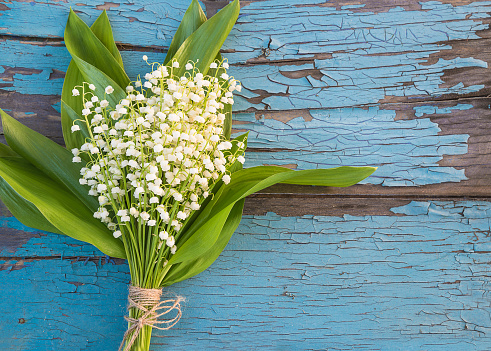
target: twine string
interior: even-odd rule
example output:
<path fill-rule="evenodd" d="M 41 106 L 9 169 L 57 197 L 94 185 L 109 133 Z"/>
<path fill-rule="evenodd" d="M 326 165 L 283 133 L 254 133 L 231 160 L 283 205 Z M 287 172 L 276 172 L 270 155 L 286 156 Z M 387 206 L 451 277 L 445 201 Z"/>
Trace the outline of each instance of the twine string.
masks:
<path fill-rule="evenodd" d="M 125 316 L 125 320 L 129 322 L 129 326 L 123 337 L 119 350 L 125 351 L 129 350 L 145 325 L 161 330 L 167 330 L 171 328 L 178 322 L 182 315 L 180 304 L 184 299 L 179 296 L 174 299 L 169 299 L 161 301 L 162 289 L 146 289 L 130 285 L 129 289 L 128 300 L 129 304 L 128 309 L 133 308 L 140 310 L 142 313 L 139 318 L 133 318 Z M 159 319 L 172 311 L 177 310 L 176 316 L 169 319 Z M 123 346 L 127 342 L 126 347 Z"/>

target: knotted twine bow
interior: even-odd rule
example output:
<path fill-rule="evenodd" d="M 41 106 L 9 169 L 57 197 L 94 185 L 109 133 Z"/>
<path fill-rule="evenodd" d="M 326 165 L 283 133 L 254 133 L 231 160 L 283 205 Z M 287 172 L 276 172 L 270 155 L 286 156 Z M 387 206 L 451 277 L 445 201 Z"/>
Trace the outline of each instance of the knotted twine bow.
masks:
<path fill-rule="evenodd" d="M 161 330 L 167 330 L 171 328 L 178 322 L 182 315 L 180 304 L 184 299 L 179 296 L 175 299 L 171 299 L 160 301 L 162 293 L 162 289 L 146 289 L 130 285 L 128 298 L 129 304 L 128 309 L 133 308 L 140 310 L 143 314 L 138 318 L 124 317 L 130 324 L 124 335 L 119 351 L 129 350 L 140 333 L 141 329 L 146 325 Z M 157 320 L 159 318 L 174 310 L 178 312 L 174 318 L 166 320 Z M 127 346 L 123 349 L 125 341 L 127 341 Z M 132 334 L 130 339 L 131 332 Z"/>

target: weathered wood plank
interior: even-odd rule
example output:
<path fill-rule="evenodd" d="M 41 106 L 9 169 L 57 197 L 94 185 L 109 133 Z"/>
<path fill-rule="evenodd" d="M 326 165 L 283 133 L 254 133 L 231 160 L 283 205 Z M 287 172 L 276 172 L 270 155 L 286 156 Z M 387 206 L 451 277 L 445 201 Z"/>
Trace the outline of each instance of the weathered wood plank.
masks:
<path fill-rule="evenodd" d="M 471 1 L 419 1 L 413 0 L 383 1 L 336 0 L 327 2 L 316 0 L 301 1 L 296 0 L 243 1 L 241 15 L 236 26 L 224 49 L 235 51 L 242 61 L 260 58 L 275 60 L 310 58 L 317 54 L 325 54 L 326 45 L 334 45 L 341 50 L 331 50 L 338 53 L 355 46 L 385 53 L 407 39 L 417 49 L 429 39 L 431 43 L 456 39 L 477 39 L 475 32 L 486 27 L 481 21 L 487 19 L 488 3 Z M 116 40 L 126 44 L 167 47 L 190 0 L 169 1 L 163 0 L 149 4 L 140 0 L 129 3 L 117 0 L 103 4 L 98 1 L 89 0 L 83 3 L 72 1 L 60 2 L 51 0 L 40 2 L 3 1 L 1 34 L 47 38 L 62 38 L 70 5 L 88 22 L 93 22 L 102 9 L 106 9 L 114 26 Z M 224 4 L 213 1 L 204 1 L 205 8 L 210 8 L 210 14 Z M 426 23 L 428 32 L 423 31 L 420 23 Z M 469 25 L 473 25 L 469 32 Z"/>
<path fill-rule="evenodd" d="M 429 201 L 427 197 L 402 196 L 398 197 L 375 195 L 368 196 L 358 195 L 342 196 L 336 195 L 295 193 L 291 194 L 285 192 L 280 194 L 270 193 L 256 194 L 248 197 L 245 204 L 244 215 L 249 216 L 265 216 L 270 212 L 275 213 L 282 217 L 315 216 L 332 216 L 336 217 L 353 216 L 402 216 L 394 212 L 392 209 L 409 205 L 412 201 L 421 202 Z M 45 258 L 54 257 L 97 261 L 104 255 L 94 247 L 61 235 L 50 235 L 44 232 L 24 226 L 15 219 L 2 204 L 0 222 L 0 258 L 6 259 L 25 258 Z M 430 194 L 432 200 L 443 203 L 452 202 L 462 202 L 462 198 L 449 197 L 445 198 L 437 198 Z M 491 201 L 491 198 L 478 198 L 473 201 Z"/>
<path fill-rule="evenodd" d="M 424 11 L 416 11 L 409 5 L 396 8 L 389 6 L 371 12 L 369 3 L 362 8 L 335 3 L 326 5 L 290 2 L 279 6 L 274 2 L 248 3 L 237 27 L 241 31 L 232 36 L 236 41 L 243 37 L 248 45 L 256 44 L 262 49 L 257 37 L 270 36 L 271 42 L 284 41 L 276 50 L 290 52 L 289 45 L 298 47 L 296 54 L 253 61 L 266 64 L 235 66 L 231 71 L 246 86 L 242 99 L 238 98 L 235 108 L 238 112 L 250 109 L 259 109 L 255 114 L 239 116 L 239 120 L 246 123 L 254 122 L 252 129 L 257 140 L 252 139 L 251 148 L 258 149 L 265 145 L 274 150 L 251 154 L 249 164 L 279 164 L 300 169 L 346 164 L 362 164 L 383 165 L 369 182 L 385 186 L 420 185 L 466 181 L 470 179 L 474 195 L 482 193 L 482 186 L 488 185 L 486 174 L 487 149 L 480 146 L 487 143 L 485 110 L 461 112 L 470 104 L 445 104 L 441 107 L 432 102 L 427 105 L 403 105 L 385 104 L 367 111 L 352 110 L 352 106 L 377 105 L 381 102 L 435 100 L 475 94 L 486 94 L 489 84 L 487 77 L 489 54 L 478 45 L 469 44 L 468 39 L 485 44 L 488 37 L 486 4 L 475 5 L 459 2 L 453 4 L 423 3 Z M 12 63 L 2 74 L 7 89 L 29 95 L 28 97 L 3 94 L 7 110 L 16 97 L 20 103 L 12 110 L 20 119 L 35 111 L 35 102 L 39 102 L 39 112 L 42 117 L 52 118 L 63 75 L 69 60 L 67 53 L 59 44 L 44 46 L 8 41 L 4 44 L 7 53 L 22 51 L 25 61 L 15 62 L 19 55 L 7 55 L 5 60 Z M 285 31 L 284 20 L 303 24 L 306 33 L 315 33 L 316 42 L 299 40 L 292 31 Z M 377 117 L 389 118 L 382 128 L 363 130 L 367 137 L 359 136 L 360 130 L 348 124 L 369 120 L 377 123 Z M 125 57 L 132 76 L 145 71 L 138 52 L 127 52 Z M 427 119 L 412 122 L 392 120 L 428 117 L 439 118 L 442 114 L 452 116 L 442 127 Z M 334 118 L 348 121 L 331 128 L 333 112 L 325 107 L 344 108 Z M 395 31 L 390 40 L 384 41 L 374 33 L 378 30 L 386 34 L 389 27 Z M 43 127 L 41 131 L 59 139 L 59 125 L 52 128 Z M 469 116 L 477 116 L 481 119 L 459 129 Z M 277 61 L 310 59 L 310 62 L 285 64 Z M 337 140 L 323 141 L 332 129 L 338 136 Z M 263 32 L 257 33 L 257 25 L 268 21 Z M 394 22 L 394 11 L 407 20 Z M 350 46 L 350 50 L 337 50 L 341 42 Z M 477 143 L 467 150 L 467 136 Z M 363 36 L 351 34 L 345 37 L 350 30 L 360 30 Z M 250 129 L 251 125 L 238 123 L 237 128 Z M 254 40 L 245 37 L 252 35 L 251 22 L 254 22 Z M 321 123 L 317 137 L 312 130 Z M 385 145 L 388 135 L 393 146 Z M 271 16 L 273 7 L 280 15 Z M 329 57 L 314 56 L 327 52 Z M 344 128 L 344 135 L 334 128 Z M 445 26 L 445 31 L 437 29 L 439 25 Z M 289 111 L 269 112 L 263 109 Z M 463 118 L 454 123 L 461 113 Z M 342 26 L 336 25 L 341 18 Z M 155 53 L 156 58 L 163 55 Z"/>
<path fill-rule="evenodd" d="M 370 165 L 381 166 L 376 175 L 367 180 L 368 183 L 385 186 L 415 186 L 456 182 L 467 189 L 458 194 L 466 194 L 470 187 L 473 195 L 488 194 L 486 189 L 489 184 L 489 151 L 485 146 L 489 139 L 488 100 L 481 98 L 460 100 L 401 103 L 382 103 L 371 107 L 328 109 L 308 109 L 281 111 L 261 111 L 237 114 L 235 127 L 240 130 L 251 130 L 250 149 L 248 166 L 262 164 L 276 164 L 299 169 L 304 169 L 344 165 Z M 4 91 L 0 95 L 0 106 L 28 125 L 61 143 L 61 133 L 57 111 L 59 104 L 58 96 L 69 59 L 63 46 L 5 41 L 0 43 L 8 53 L 5 58 L 7 64 L 1 76 Z M 276 67 L 282 69 L 286 66 L 263 64 L 251 66 L 234 66 L 232 70 L 237 78 L 245 81 L 257 71 Z M 132 77 L 145 71 L 140 52 L 122 52 Z M 269 84 L 269 77 L 260 75 L 256 84 Z M 155 53 L 156 59 L 164 55 Z M 446 195 L 443 189 L 438 195 Z M 242 111 L 237 103 L 237 112 Z"/>
<path fill-rule="evenodd" d="M 269 349 L 304 350 L 308 349 L 373 350 L 486 350 L 490 342 L 489 266 L 491 247 L 489 243 L 491 204 L 487 202 L 415 202 L 391 208 L 392 215 L 374 216 L 317 216 L 281 217 L 273 213 L 257 216 L 246 216 L 223 255 L 208 271 L 197 277 L 171 287 L 167 292 L 187 296 L 182 321 L 170 331 L 157 332 L 153 340 L 155 349 L 166 347 L 176 350 L 201 349 Z M 5 350 L 114 350 L 126 326 L 120 315 L 124 310 L 126 287 L 129 276 L 125 265 L 106 263 L 104 259 L 84 262 L 54 257 L 24 260 L 3 258 L 0 271 L 2 295 L 17 298 L 1 300 L 2 311 L 0 341 Z M 17 257 L 25 251 L 37 252 L 40 240 L 32 239 L 11 254 Z M 55 243 L 50 254 L 56 255 L 56 251 L 72 253 L 73 246 L 58 247 Z M 44 234 L 42 245 L 58 240 L 56 235 Z M 93 250 L 89 247 L 81 249 L 85 254 Z M 47 253 L 41 246 L 38 252 Z"/>
<path fill-rule="evenodd" d="M 226 56 L 235 63 L 256 62 L 277 63 L 256 70 L 254 75 L 242 74 L 244 86 L 249 89 L 247 102 L 238 102 L 241 108 L 268 108 L 273 109 L 342 107 L 375 103 L 381 100 L 429 99 L 466 94 L 485 94 L 488 72 L 489 50 L 479 50 L 489 38 L 488 5 L 483 3 L 474 5 L 457 2 L 453 5 L 436 2 L 417 4 L 424 7 L 425 11 L 408 11 L 401 7 L 380 13 L 370 13 L 370 4 L 365 4 L 361 13 L 357 8 L 337 10 L 336 3 L 329 5 L 287 2 L 280 6 L 272 0 L 250 4 L 245 7 L 237 25 L 227 45 L 242 50 L 247 46 L 254 52 L 266 53 L 246 59 L 237 59 L 237 54 L 229 51 Z M 135 37 L 135 44 L 151 46 L 156 44 L 165 49 L 159 39 L 136 27 L 130 30 L 118 27 L 118 20 L 124 17 L 120 4 L 116 18 L 115 36 L 121 35 L 125 39 Z M 11 32 L 23 31 L 16 16 Z M 50 6 L 50 15 L 53 11 L 65 14 L 63 6 Z M 162 30 L 161 19 L 155 19 L 153 26 L 156 31 Z M 2 17 L 6 24 L 10 23 L 7 15 L 15 9 L 9 9 Z M 24 2 L 13 2 L 11 6 L 31 6 Z M 177 22 L 171 15 L 166 20 L 167 24 Z M 164 1 L 161 8 L 168 9 Z M 169 38 L 175 29 L 170 28 Z M 153 25 L 145 22 L 145 28 Z M 248 67 L 236 68 L 248 71 Z M 129 26 L 139 26 L 133 22 Z M 145 14 L 153 12 L 142 10 Z M 53 34 L 43 33 L 47 37 Z"/>
<path fill-rule="evenodd" d="M 362 12 L 357 8 L 337 9 L 338 3 L 328 4 L 285 2 L 264 1 L 250 4 L 244 8 L 236 28 L 224 47 L 249 48 L 250 57 L 241 58 L 231 51 L 226 55 L 232 62 L 276 62 L 276 64 L 254 69 L 254 75 L 248 74 L 250 67 L 236 67 L 246 89 L 246 100 L 237 102 L 238 110 L 250 108 L 281 110 L 289 109 L 341 107 L 372 104 L 382 101 L 407 101 L 408 97 L 433 100 L 437 98 L 468 94 L 485 95 L 489 86 L 488 75 L 489 50 L 479 50 L 489 37 L 488 5 L 483 3 L 474 5 L 457 2 L 453 5 L 434 2 L 413 2 L 426 11 L 410 11 L 400 7 L 383 12 L 370 13 L 370 4 L 364 4 Z M 126 29 L 129 23 L 119 24 L 124 15 L 125 4 L 116 7 L 119 15 L 114 16 L 116 38 L 120 34 L 125 41 L 135 36 L 134 44 L 165 47 L 175 29 L 170 25 L 166 44 L 140 27 L 139 21 L 131 22 L 132 30 Z M 34 7 L 24 2 L 13 2 L 12 7 L 2 16 L 11 33 L 24 34 L 15 10 L 20 5 L 24 17 Z M 162 18 L 153 18 L 154 22 L 144 23 L 144 28 L 151 27 L 157 32 L 162 30 Z M 64 5 L 51 6 L 48 14 L 66 15 Z M 173 11 L 165 21 L 166 25 L 178 23 Z M 44 36 L 54 35 L 47 26 L 39 26 Z M 161 2 L 162 11 L 172 11 L 166 3 Z M 61 36 L 63 27 L 56 16 L 59 28 L 56 35 Z M 141 15 L 158 14 L 143 8 Z M 10 23 L 8 18 L 16 18 L 16 23 Z M 96 11 L 93 4 L 91 12 L 93 17 Z"/>

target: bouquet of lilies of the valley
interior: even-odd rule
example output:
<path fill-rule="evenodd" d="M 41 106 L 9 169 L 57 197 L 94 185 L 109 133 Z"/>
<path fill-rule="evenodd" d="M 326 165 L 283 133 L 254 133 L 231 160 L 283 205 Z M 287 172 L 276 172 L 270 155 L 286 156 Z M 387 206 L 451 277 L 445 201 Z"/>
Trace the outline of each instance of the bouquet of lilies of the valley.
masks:
<path fill-rule="evenodd" d="M 228 63 L 221 58 L 219 50 L 238 17 L 240 7 L 238 0 L 232 2 L 207 21 L 198 1 L 193 0 L 176 33 L 163 63 L 153 63 L 145 56 L 149 69 L 143 80 L 130 81 L 126 74 L 105 11 L 90 28 L 71 11 L 65 33 L 65 44 L 73 58 L 67 71 L 62 94 L 62 126 L 66 148 L 27 128 L 2 111 L 3 130 L 9 146 L 0 144 L 0 196 L 12 213 L 27 226 L 66 235 L 92 244 L 109 256 L 128 259 L 131 276 L 129 295 L 129 326 L 121 347 L 127 350 L 149 350 L 152 328 L 169 329 L 181 317 L 180 298 L 161 301 L 162 288 L 191 277 L 205 270 L 221 253 L 240 222 L 245 197 L 276 183 L 345 187 L 354 184 L 368 176 L 375 170 L 370 167 L 341 167 L 329 169 L 294 171 L 281 167 L 267 166 L 242 169 L 247 142 L 247 133 L 230 140 L 233 93 L 242 89 L 240 83 L 227 74 Z M 165 313 L 171 313 L 172 318 L 162 319 Z"/>

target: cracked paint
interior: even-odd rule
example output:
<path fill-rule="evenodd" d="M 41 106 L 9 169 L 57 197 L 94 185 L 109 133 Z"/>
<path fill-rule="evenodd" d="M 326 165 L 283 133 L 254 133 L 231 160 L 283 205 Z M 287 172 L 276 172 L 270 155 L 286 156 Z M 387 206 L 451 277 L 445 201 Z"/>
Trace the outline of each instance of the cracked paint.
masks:
<path fill-rule="evenodd" d="M 152 3 L 142 0 L 137 0 L 130 3 L 119 1 L 102 2 L 89 0 L 82 3 L 77 3 L 65 1 L 50 0 L 39 2 L 32 1 L 25 3 L 18 1 L 9 2 L 9 8 L 2 11 L 2 27 L 0 33 L 5 34 L 17 33 L 16 35 L 35 37 L 62 37 L 67 19 L 70 7 L 87 23 L 92 23 L 99 15 L 102 9 L 106 9 L 113 28 L 114 28 L 115 40 L 136 45 L 149 45 L 169 46 L 173 37 L 167 33 L 175 33 L 182 18 L 189 4 L 189 1 L 180 1 L 162 0 Z M 129 23 L 133 28 L 128 28 Z"/>
<path fill-rule="evenodd" d="M 470 58 L 456 58 L 448 60 L 440 59 L 432 66 L 422 65 L 420 60 L 429 54 L 424 52 L 418 55 L 413 53 L 395 56 L 367 56 L 363 53 L 333 55 L 333 59 L 323 60 L 315 60 L 315 64 L 284 66 L 267 65 L 255 68 L 253 74 L 247 73 L 252 69 L 248 66 L 235 66 L 230 71 L 248 91 L 237 102 L 237 110 L 258 109 L 282 110 L 312 108 L 334 108 L 375 104 L 389 97 L 411 97 L 426 96 L 437 97 L 447 94 L 468 94 L 485 88 L 484 84 L 477 84 L 466 86 L 463 82 L 447 87 L 442 79 L 445 70 L 469 67 L 487 67 L 487 62 Z M 316 68 L 323 74 L 319 80 L 310 76 L 295 78 L 286 77 L 284 72 L 310 70 Z M 246 95 L 255 92 L 255 88 L 268 92 L 260 101 L 257 97 L 265 94 Z"/>
<path fill-rule="evenodd" d="M 171 331 L 155 331 L 154 345 L 166 345 L 174 350 L 230 348 L 243 349 L 244 344 L 253 349 L 282 349 L 291 350 L 336 348 L 347 350 L 485 350 L 490 342 L 491 328 L 489 296 L 490 234 L 491 205 L 487 202 L 413 202 L 391 209 L 396 216 L 319 216 L 283 217 L 271 213 L 261 216 L 245 216 L 237 232 L 218 261 L 208 270 L 196 277 L 168 288 L 166 293 L 186 296 L 183 318 Z M 116 265 L 106 262 L 35 258 L 37 253 L 48 254 L 34 238 L 12 255 L 28 253 L 34 258 L 27 262 L 3 257 L 2 264 L 24 266 L 19 269 L 0 270 L 2 295 L 17 295 L 16 300 L 4 299 L 0 327 L 0 342 L 11 349 L 36 349 L 107 350 L 116 348 L 126 325 L 120 316 L 124 312 L 126 285 L 129 277 L 126 265 Z M 72 245 L 56 246 L 58 235 L 45 233 L 43 244 L 54 240 L 55 249 L 72 253 Z M 90 245 L 82 244 L 84 254 L 91 251 Z M 67 237 L 66 243 L 77 242 Z"/>
<path fill-rule="evenodd" d="M 274 119 L 257 120 L 253 114 L 236 113 L 234 128 L 251 131 L 248 145 L 252 148 L 273 149 L 268 152 L 248 152 L 248 165 L 269 164 L 287 165 L 294 168 L 305 169 L 343 165 L 369 165 L 382 167 L 367 182 L 389 186 L 407 185 L 412 186 L 449 182 L 457 182 L 467 179 L 463 169 L 439 166 L 438 162 L 445 156 L 464 155 L 467 151 L 467 140 L 469 136 L 465 133 L 446 135 L 440 135 L 440 126 L 426 118 L 415 120 L 397 120 L 395 111 L 373 107 L 366 109 L 346 107 L 335 109 L 306 109 L 297 111 L 302 115 L 308 114 L 311 118 L 307 121 L 305 117 L 287 118 L 287 123 L 283 122 L 280 114 Z M 58 79 L 48 79 L 55 72 L 63 72 L 69 64 L 69 58 L 65 48 L 54 46 L 41 46 L 9 41 L 1 43 L 7 51 L 6 62 L 15 63 L 14 52 L 21 51 L 29 64 L 25 69 L 16 71 L 28 73 L 20 78 L 15 79 L 18 74 L 10 74 L 7 83 L 12 86 L 3 88 L 18 92 L 25 96 L 52 94 L 48 95 L 45 109 L 51 108 L 50 116 L 60 108 L 57 96 L 63 83 L 62 74 L 57 73 Z M 234 67 L 236 78 L 255 86 L 260 86 L 271 94 L 284 94 L 288 91 L 293 92 L 294 82 L 300 80 L 293 77 L 295 73 L 307 71 L 313 81 L 316 74 L 310 71 L 312 63 L 298 66 L 276 66 L 262 65 L 251 67 Z M 138 52 L 122 52 L 130 76 L 135 77 L 147 69 Z M 471 108 L 469 104 L 459 104 L 455 107 L 437 108 L 430 105 L 414 107 L 416 118 L 431 114 L 431 109 L 436 109 L 433 115 Z M 277 76 L 282 86 L 263 76 L 270 70 L 280 69 L 293 75 L 281 74 Z M 234 109 L 238 112 L 246 108 L 238 97 Z M 32 104 L 32 110 L 23 111 L 44 114 L 37 110 L 41 104 Z M 304 84 L 307 90 L 312 88 L 310 81 L 304 77 Z M 247 99 L 254 99 L 260 95 L 246 92 Z M 255 78 L 250 72 L 252 68 L 258 73 Z M 289 110 L 288 115 L 295 116 L 295 110 Z M 58 124 L 56 129 L 48 126 L 45 130 L 59 130 Z M 154 53 L 155 60 L 164 55 Z M 280 148 L 289 149 L 279 152 L 272 150 Z M 9 111 L 9 103 L 6 101 L 5 109 Z M 53 64 L 60 68 L 52 70 Z M 58 123 L 58 117 L 51 122 Z M 30 100 L 38 101 L 41 97 Z"/>
<path fill-rule="evenodd" d="M 442 160 L 444 155 L 461 155 L 467 153 L 467 142 L 469 135 L 463 134 L 439 135 L 440 127 L 428 118 L 421 118 L 410 120 L 395 120 L 396 112 L 372 107 L 367 109 L 351 108 L 316 110 L 309 111 L 313 120 L 306 122 L 302 116 L 284 122 L 273 119 L 256 119 L 254 114 L 237 114 L 234 128 L 249 131 L 248 147 L 262 149 L 262 152 L 246 153 L 246 167 L 266 164 L 287 165 L 297 165 L 296 169 L 310 169 L 340 166 L 359 166 L 370 165 L 380 167 L 375 174 L 363 181 L 363 183 L 380 184 L 387 186 L 415 186 L 445 182 L 457 182 L 467 179 L 464 170 L 453 167 L 440 167 L 438 162 Z M 438 109 L 429 105 L 416 108 L 416 114 L 448 113 L 446 111 L 469 109 L 469 105 L 461 104 L 453 107 Z M 274 148 L 276 151 L 266 151 Z M 248 123 L 241 124 L 242 120 Z"/>
<path fill-rule="evenodd" d="M 448 41 L 456 43 L 480 38 L 479 33 L 488 28 L 490 2 L 449 4 L 432 1 L 420 3 L 422 11 L 401 7 L 384 7 L 384 11 L 369 11 L 369 6 L 359 7 L 350 2 L 343 5 L 307 1 L 298 6 L 297 2 L 262 1 L 249 3 L 243 9 L 236 28 L 225 45 L 225 56 L 236 63 L 230 71 L 246 87 L 233 105 L 236 112 L 255 110 L 259 111 L 301 111 L 316 117 L 307 123 L 295 119 L 285 126 L 273 121 L 245 125 L 243 116 L 238 115 L 237 129 L 258 128 L 249 145 L 264 148 L 280 148 L 287 129 L 291 129 L 287 135 L 296 134 L 292 145 L 299 145 L 297 150 L 290 145 L 286 152 L 250 152 L 250 164 L 277 164 L 304 169 L 343 164 L 352 165 L 382 165 L 381 169 L 369 182 L 389 186 L 407 185 L 412 186 L 462 181 L 467 179 L 463 168 L 469 166 L 450 157 L 466 154 L 469 135 L 465 131 L 448 135 L 434 123 L 422 118 L 419 122 L 396 122 L 388 119 L 376 130 L 361 131 L 356 125 L 343 124 L 336 141 L 331 134 L 335 130 L 321 127 L 328 133 L 323 136 L 316 134 L 313 126 L 330 123 L 331 108 L 344 109 L 349 116 L 352 106 L 375 106 L 392 98 L 419 99 L 436 99 L 444 95 L 477 93 L 485 87 L 485 80 L 457 81 L 446 78 L 466 69 L 488 69 L 486 60 L 463 56 L 451 57 L 452 47 Z M 49 95 L 51 100 L 56 100 L 69 59 L 67 51 L 59 45 L 34 45 L 23 42 L 5 41 L 0 44 L 5 50 L 4 89 L 26 95 Z M 174 25 L 185 6 L 180 2 L 171 7 L 163 3 L 151 5 L 110 2 L 119 6 L 108 11 L 118 11 L 116 18 L 124 18 L 124 13 L 131 10 L 134 16 L 133 29 L 123 41 L 131 43 L 134 31 L 139 33 L 139 45 L 168 46 L 168 38 L 163 32 Z M 133 78 L 147 69 L 141 59 L 142 52 L 124 51 L 123 55 L 129 75 Z M 49 13 L 57 22 L 67 4 L 58 3 Z M 162 22 L 169 26 L 158 26 L 158 30 L 165 38 L 156 40 L 149 29 Z M 39 26 L 44 35 L 62 35 L 52 28 Z M 16 1 L 7 13 L 14 14 L 26 5 Z M 89 2 L 84 10 L 90 21 L 96 12 Z M 429 110 L 415 106 L 415 117 L 423 116 Z M 114 26 L 116 38 L 122 24 L 116 19 Z M 242 63 L 261 57 L 265 59 L 252 65 Z M 163 53 L 150 53 L 154 60 L 163 59 Z M 59 108 L 56 101 L 49 101 L 53 113 Z M 390 130 L 387 140 L 383 140 L 383 128 Z M 387 163 L 395 163 L 394 172 L 389 172 Z M 243 54 L 229 50 L 236 44 Z M 443 159 L 450 160 L 452 167 L 444 165 Z M 18 63 L 18 52 L 22 53 L 22 63 Z M 429 146 L 436 134 L 438 142 Z M 326 149 L 324 141 L 333 142 Z M 6 74 L 18 70 L 18 74 Z M 10 24 L 8 16 L 3 19 Z M 367 140 L 372 135 L 376 140 Z"/>

